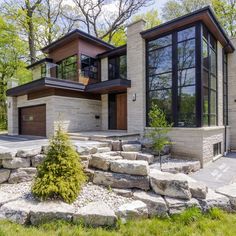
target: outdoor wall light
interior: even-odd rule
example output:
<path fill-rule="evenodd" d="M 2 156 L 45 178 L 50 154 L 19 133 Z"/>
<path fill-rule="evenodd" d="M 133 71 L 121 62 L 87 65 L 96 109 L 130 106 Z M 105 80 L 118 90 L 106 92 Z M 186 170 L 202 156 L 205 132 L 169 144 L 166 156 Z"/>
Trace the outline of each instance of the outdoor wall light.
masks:
<path fill-rule="evenodd" d="M 132 101 L 136 101 L 136 93 L 134 93 L 132 97 Z"/>

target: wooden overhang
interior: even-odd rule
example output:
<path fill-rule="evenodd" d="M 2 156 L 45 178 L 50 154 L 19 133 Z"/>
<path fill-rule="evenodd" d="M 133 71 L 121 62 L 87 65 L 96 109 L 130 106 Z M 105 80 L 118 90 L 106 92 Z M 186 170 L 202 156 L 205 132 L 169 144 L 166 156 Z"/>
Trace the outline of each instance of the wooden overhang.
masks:
<path fill-rule="evenodd" d="M 101 46 L 109 50 L 114 48 L 116 47 L 100 39 L 89 34 L 78 29 L 76 29 L 62 37 L 55 41 L 45 47 L 41 49 L 43 53 L 48 53 L 55 49 L 59 48 L 75 39 L 79 39 L 80 38 L 85 40 L 91 42 L 96 45 Z"/>
<path fill-rule="evenodd" d="M 83 84 L 76 82 L 65 80 L 53 78 L 45 77 L 44 78 L 32 81 L 28 83 L 12 88 L 7 90 L 6 95 L 11 97 L 24 95 L 27 94 L 37 91 L 49 88 L 54 88 L 68 90 L 83 92 L 85 90 L 85 86 Z"/>
<path fill-rule="evenodd" d="M 235 49 L 223 28 L 222 28 L 215 15 L 212 9 L 208 6 L 203 8 L 183 16 L 177 18 L 162 24 L 150 29 L 143 31 L 140 33 L 143 38 L 149 40 L 151 40 L 168 32 L 197 22 L 203 22 L 206 26 L 208 29 L 221 44 L 228 53 L 232 53 Z"/>
<path fill-rule="evenodd" d="M 101 59 L 107 57 L 114 57 L 124 55 L 126 55 L 127 49 L 127 45 L 123 45 L 121 46 L 116 48 L 105 52 L 97 55 L 97 58 Z"/>
<path fill-rule="evenodd" d="M 130 80 L 122 79 L 116 79 L 112 80 L 108 80 L 92 84 L 87 85 L 85 91 L 91 93 L 103 94 L 119 92 L 124 92 L 129 88 L 131 87 L 131 82 Z"/>
<path fill-rule="evenodd" d="M 34 63 L 33 63 L 26 67 L 28 69 L 32 68 L 43 63 L 45 63 L 50 62 L 48 63 L 53 63 L 53 59 L 49 58 L 44 58 L 40 60 L 39 60 Z"/>

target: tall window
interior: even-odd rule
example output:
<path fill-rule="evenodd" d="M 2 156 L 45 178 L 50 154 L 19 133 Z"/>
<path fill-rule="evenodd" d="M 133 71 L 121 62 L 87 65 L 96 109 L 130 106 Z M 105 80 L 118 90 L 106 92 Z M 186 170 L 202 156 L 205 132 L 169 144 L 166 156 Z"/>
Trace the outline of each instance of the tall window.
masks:
<path fill-rule="evenodd" d="M 216 52 L 216 42 L 212 35 L 211 35 L 205 27 L 203 27 L 203 35 L 202 44 L 203 52 L 202 50 L 203 62 L 203 79 L 202 77 L 203 83 L 203 125 L 206 126 L 212 126 L 217 125 L 217 64 L 216 59 L 217 61 Z"/>
<path fill-rule="evenodd" d="M 97 79 L 98 75 L 97 74 L 97 63 L 96 59 L 93 58 L 85 55 L 81 54 L 81 72 L 82 76 L 92 79 Z"/>
<path fill-rule="evenodd" d="M 227 96 L 228 92 L 228 78 L 227 61 L 227 54 L 223 52 L 223 119 L 224 125 L 228 125 L 228 94 Z"/>
<path fill-rule="evenodd" d="M 41 66 L 41 75 L 42 79 L 44 77 L 46 77 L 46 63 L 43 63 Z"/>
<path fill-rule="evenodd" d="M 58 63 L 57 73 L 57 77 L 61 79 L 77 81 L 78 77 L 77 70 L 77 57 L 78 56 L 74 55 L 69 57 L 65 59 L 64 59 Z"/>
<path fill-rule="evenodd" d="M 111 58 L 110 57 L 108 61 L 109 71 L 109 80 L 118 79 L 127 79 L 127 66 L 126 55 L 122 55 L 120 56 Z"/>

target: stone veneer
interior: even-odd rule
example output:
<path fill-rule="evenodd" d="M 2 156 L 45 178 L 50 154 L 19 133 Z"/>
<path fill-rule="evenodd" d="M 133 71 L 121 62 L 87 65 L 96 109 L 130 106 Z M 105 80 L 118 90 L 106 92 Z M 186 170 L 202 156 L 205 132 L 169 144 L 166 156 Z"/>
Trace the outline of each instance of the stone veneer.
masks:
<path fill-rule="evenodd" d="M 54 132 L 59 122 L 61 122 L 64 128 L 67 132 L 71 132 L 91 130 L 101 130 L 101 118 L 96 120 L 95 116 L 101 116 L 101 101 L 97 100 L 86 99 L 78 98 L 73 98 L 57 96 L 52 96 L 36 99 L 31 100 L 27 100 L 27 95 L 23 96 L 20 96 L 16 98 L 9 98 L 9 102 L 11 103 L 10 107 L 8 110 L 9 115 L 8 128 L 9 135 L 18 134 L 18 108 L 39 105 L 46 104 L 46 118 L 47 136 L 51 136 Z"/>

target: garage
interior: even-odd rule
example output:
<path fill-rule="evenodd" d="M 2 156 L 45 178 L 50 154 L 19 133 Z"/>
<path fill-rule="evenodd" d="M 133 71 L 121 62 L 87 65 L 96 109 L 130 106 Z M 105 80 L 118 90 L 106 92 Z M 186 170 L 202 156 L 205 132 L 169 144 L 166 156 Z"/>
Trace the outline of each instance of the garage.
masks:
<path fill-rule="evenodd" d="M 19 134 L 24 135 L 42 136 L 46 136 L 46 105 L 36 105 L 38 106 L 33 106 L 29 107 L 19 108 Z"/>

